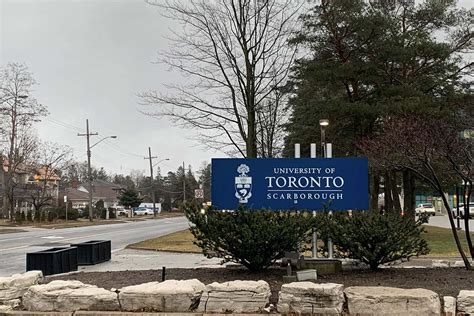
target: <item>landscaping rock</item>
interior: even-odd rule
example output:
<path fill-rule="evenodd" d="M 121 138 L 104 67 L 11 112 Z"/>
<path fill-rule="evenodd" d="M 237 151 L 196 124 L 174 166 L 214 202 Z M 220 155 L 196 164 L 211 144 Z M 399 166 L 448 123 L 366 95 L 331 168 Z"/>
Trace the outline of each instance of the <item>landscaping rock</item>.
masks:
<path fill-rule="evenodd" d="M 305 314 L 341 314 L 342 312 L 344 300 L 343 285 L 341 284 L 329 283 L 318 284 L 310 282 L 295 282 L 288 284 L 283 284 L 279 293 L 279 297 L 277 309 L 279 313 L 286 314 L 290 313 Z"/>
<path fill-rule="evenodd" d="M 297 281 L 310 281 L 317 280 L 317 271 L 314 269 L 308 269 L 306 270 L 297 271 L 296 273 L 297 277 Z"/>
<path fill-rule="evenodd" d="M 48 312 L 55 311 L 62 312 L 82 310 L 109 311 L 115 311 L 120 309 L 116 293 L 107 290 L 93 285 L 85 284 L 79 281 L 67 281 L 57 280 L 43 285 L 35 285 L 29 288 L 25 293 L 23 297 L 23 306 L 30 311 L 44 311 Z"/>
<path fill-rule="evenodd" d="M 449 260 L 432 260 L 432 267 L 435 268 L 449 268 L 451 263 L 450 262 Z"/>
<path fill-rule="evenodd" d="M 371 287 L 358 286 L 346 288 L 345 292 L 347 299 L 349 313 L 355 315 L 421 315 L 440 315 L 441 311 L 441 306 L 438 294 L 432 291 L 424 289 L 406 289 L 386 287 Z"/>
<path fill-rule="evenodd" d="M 5 312 L 13 310 L 14 309 L 10 306 L 6 305 L 0 305 L 0 312 Z"/>
<path fill-rule="evenodd" d="M 457 298 L 457 306 L 458 312 L 462 312 L 468 314 L 474 314 L 474 290 L 461 290 Z"/>
<path fill-rule="evenodd" d="M 269 302 L 269 299 L 271 295 L 270 287 L 267 282 L 261 280 L 259 281 L 233 281 L 222 283 L 215 282 L 206 286 L 201 298 L 198 310 L 200 312 L 231 313 L 252 313 L 261 312 Z"/>
<path fill-rule="evenodd" d="M 443 297 L 444 307 L 444 315 L 447 316 L 456 316 L 456 298 L 455 298 L 451 296 L 445 296 Z"/>
<path fill-rule="evenodd" d="M 0 305 L 4 306 L 8 306 L 12 308 L 12 309 L 16 309 L 20 307 L 21 303 L 21 299 L 12 299 L 14 300 L 3 301 Z"/>
<path fill-rule="evenodd" d="M 125 287 L 119 290 L 119 300 L 123 311 L 145 311 L 168 312 L 188 312 L 196 310 L 199 304 L 202 293 L 206 286 L 197 279 L 179 281 L 175 280 L 169 280 L 162 282 L 152 282 L 131 286 Z"/>
<path fill-rule="evenodd" d="M 25 273 L 19 274 L 15 274 L 9 277 L 0 277 L 0 306 L 3 302 L 21 298 L 26 290 L 31 286 L 39 283 L 43 278 L 42 271 L 30 271 Z"/>

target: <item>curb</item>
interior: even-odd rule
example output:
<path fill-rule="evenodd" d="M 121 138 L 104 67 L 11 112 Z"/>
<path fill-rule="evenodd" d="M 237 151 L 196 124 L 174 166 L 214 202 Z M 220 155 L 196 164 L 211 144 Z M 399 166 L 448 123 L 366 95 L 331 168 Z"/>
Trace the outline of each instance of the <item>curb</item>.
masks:
<path fill-rule="evenodd" d="M 87 311 L 65 312 L 42 312 L 20 311 L 7 311 L 9 312 L 0 313 L 1 316 L 5 315 L 30 316 L 43 316 L 47 315 L 56 316 L 91 316 L 95 315 L 102 316 L 202 316 L 206 315 L 219 316 L 226 316 L 230 315 L 241 316 L 261 316 L 264 314 L 229 314 L 211 313 L 213 314 L 205 313 L 201 313 L 165 312 L 143 312 L 139 313 L 133 312 L 123 312 L 101 311 Z M 283 314 L 273 313 L 271 315 L 279 316 Z"/>

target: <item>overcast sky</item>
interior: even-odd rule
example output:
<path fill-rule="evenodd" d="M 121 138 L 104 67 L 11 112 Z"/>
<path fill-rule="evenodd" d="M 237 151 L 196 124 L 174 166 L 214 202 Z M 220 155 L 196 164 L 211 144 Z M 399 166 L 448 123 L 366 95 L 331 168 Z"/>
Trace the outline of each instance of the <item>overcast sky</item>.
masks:
<path fill-rule="evenodd" d="M 104 142 L 92 149 L 92 164 L 98 167 L 103 166 L 108 172 L 128 174 L 132 169 L 142 169 L 148 171 L 148 161 L 143 159 L 151 145 L 153 156 L 171 159 L 160 164 L 163 172 L 174 170 L 185 161 L 186 165 L 191 164 L 196 171 L 204 161 L 210 161 L 211 157 L 223 157 L 222 153 L 203 150 L 198 144 L 190 139 L 195 131 L 174 127 L 165 119 L 150 118 L 140 113 L 136 93 L 150 89 L 164 89 L 163 84 L 180 78 L 167 71 L 165 66 L 154 64 L 158 51 L 168 48 L 165 37 L 169 32 L 170 22 L 160 15 L 157 8 L 147 4 L 141 0 L 1 0 L 1 65 L 11 62 L 26 63 L 39 85 L 35 87 L 34 96 L 49 109 L 50 116 L 37 125 L 40 138 L 72 146 L 77 159 L 86 160 L 86 139 L 76 134 L 85 130 L 85 119 L 89 119 L 91 131 L 100 133 L 95 140 L 108 135 L 118 135 L 117 139 Z"/>
<path fill-rule="evenodd" d="M 118 139 L 105 141 L 93 149 L 92 164 L 98 167 L 103 166 L 108 172 L 128 174 L 132 169 L 148 170 L 147 160 L 143 159 L 151 145 L 155 157 L 171 159 L 161 164 L 162 171 L 174 170 L 185 161 L 186 165 L 191 164 L 196 171 L 204 161 L 210 161 L 210 157 L 223 157 L 223 154 L 204 150 L 194 141 L 190 140 L 195 131 L 175 128 L 165 119 L 150 118 L 140 113 L 136 93 L 152 89 L 164 89 L 163 84 L 178 80 L 178 76 L 167 71 L 166 66 L 154 64 L 158 51 L 167 49 L 168 42 L 165 37 L 173 25 L 159 14 L 158 9 L 147 4 L 142 0 L 0 0 L 0 65 L 10 62 L 26 63 L 39 84 L 35 89 L 34 96 L 49 109 L 50 116 L 37 126 L 39 135 L 42 139 L 69 145 L 73 148 L 77 159 L 86 160 L 86 139 L 76 136 L 78 132 L 84 133 L 86 117 L 90 120 L 91 132 L 98 132 L 100 136 L 95 136 L 95 141 L 107 135 L 117 135 Z M 460 5 L 473 8 L 474 0 L 460 0 Z"/>

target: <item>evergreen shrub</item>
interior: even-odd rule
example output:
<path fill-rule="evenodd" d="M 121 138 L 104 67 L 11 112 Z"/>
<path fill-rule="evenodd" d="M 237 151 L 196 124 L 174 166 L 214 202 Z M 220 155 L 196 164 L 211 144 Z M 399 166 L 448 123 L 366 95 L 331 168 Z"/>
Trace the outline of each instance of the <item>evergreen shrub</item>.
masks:
<path fill-rule="evenodd" d="M 297 251 L 298 245 L 304 244 L 311 231 L 312 222 L 307 213 L 285 212 L 279 212 L 264 210 L 250 210 L 242 209 L 231 212 L 225 212 L 213 210 L 208 210 L 203 214 L 198 207 L 185 207 L 185 214 L 193 225 L 189 228 L 196 239 L 195 244 L 201 248 L 204 254 L 209 258 L 215 257 L 222 258 L 223 262 L 233 262 L 241 264 L 252 271 L 260 271 L 269 267 L 278 259 L 282 258 L 285 252 L 292 251 Z"/>
<path fill-rule="evenodd" d="M 360 212 L 353 212 L 352 216 L 348 216 L 347 213 L 341 213 L 335 212 L 330 221 L 327 216 L 325 222 L 329 230 L 326 232 L 332 237 L 334 244 L 337 256 L 357 259 L 369 265 L 370 269 L 375 270 L 382 264 L 393 262 L 399 260 L 407 260 L 411 257 L 430 253 L 426 240 L 422 236 L 424 229 L 421 225 L 427 221 L 423 218 L 417 220 L 408 216 L 402 216 L 398 214 L 388 214 L 382 215 L 377 212 Z"/>
<path fill-rule="evenodd" d="M 28 222 L 32 222 L 33 220 L 32 215 L 32 211 L 27 211 L 26 218 L 26 219 Z"/>

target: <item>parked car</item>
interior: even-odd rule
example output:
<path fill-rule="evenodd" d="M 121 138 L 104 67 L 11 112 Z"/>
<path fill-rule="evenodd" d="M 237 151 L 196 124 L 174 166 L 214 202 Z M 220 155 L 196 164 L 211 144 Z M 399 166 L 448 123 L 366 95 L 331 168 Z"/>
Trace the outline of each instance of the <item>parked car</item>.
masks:
<path fill-rule="evenodd" d="M 474 202 L 470 202 L 469 205 L 469 218 L 474 218 Z M 464 204 L 460 204 L 459 207 L 459 212 L 460 218 L 464 218 Z M 457 209 L 455 206 L 453 209 L 453 214 L 455 218 L 457 215 Z"/>
<path fill-rule="evenodd" d="M 432 215 L 432 216 L 436 215 L 436 211 L 434 207 L 431 203 L 421 203 L 423 204 L 419 204 L 415 209 L 415 213 L 416 215 L 425 214 Z"/>
<path fill-rule="evenodd" d="M 134 209 L 134 215 L 138 216 L 147 215 L 152 215 L 154 214 L 153 209 L 145 208 L 141 208 L 139 207 Z"/>
<path fill-rule="evenodd" d="M 128 216 L 129 212 L 129 210 L 120 208 L 121 209 L 117 209 L 117 216 Z"/>

